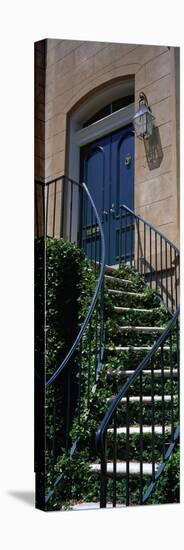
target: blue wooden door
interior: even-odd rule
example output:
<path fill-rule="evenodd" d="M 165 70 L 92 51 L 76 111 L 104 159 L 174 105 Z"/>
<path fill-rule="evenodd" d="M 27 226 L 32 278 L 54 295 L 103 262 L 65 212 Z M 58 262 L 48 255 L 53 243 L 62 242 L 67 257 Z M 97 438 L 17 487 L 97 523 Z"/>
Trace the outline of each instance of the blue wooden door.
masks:
<path fill-rule="evenodd" d="M 81 178 L 87 185 L 92 196 L 101 219 L 103 226 L 106 248 L 106 263 L 113 265 L 119 262 L 119 240 L 120 236 L 119 205 L 124 204 L 133 210 L 134 206 L 134 137 L 132 125 L 128 126 L 88 145 L 81 149 Z M 89 207 L 86 216 L 86 224 L 89 229 L 93 225 L 92 213 Z M 127 259 L 133 254 L 132 245 L 132 239 L 127 245 Z M 88 247 L 90 247 L 90 230 L 89 237 Z"/>
<path fill-rule="evenodd" d="M 110 264 L 116 264 L 119 260 L 120 221 L 119 216 L 120 211 L 119 207 L 124 204 L 132 210 L 134 209 L 134 136 L 132 126 L 130 126 L 114 133 L 111 137 L 111 198 L 110 203 L 111 203 L 109 219 L 109 231 L 112 238 L 109 238 L 109 254 Z M 130 230 L 132 221 L 128 215 L 125 222 L 125 218 L 122 219 L 122 236 L 121 234 L 122 260 L 125 255 L 128 262 L 133 255 L 133 232 Z M 126 223 L 126 234 L 124 228 Z"/>

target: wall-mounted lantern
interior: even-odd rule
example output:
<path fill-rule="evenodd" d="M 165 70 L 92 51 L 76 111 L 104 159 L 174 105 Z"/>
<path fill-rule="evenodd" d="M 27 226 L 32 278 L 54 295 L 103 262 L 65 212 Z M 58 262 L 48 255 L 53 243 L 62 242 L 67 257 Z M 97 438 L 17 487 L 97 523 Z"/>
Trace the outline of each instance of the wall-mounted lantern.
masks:
<path fill-rule="evenodd" d="M 151 108 L 149 107 L 147 98 L 144 92 L 140 92 L 139 97 L 139 108 L 137 112 L 135 114 L 133 118 L 134 128 L 135 128 L 136 136 L 141 139 L 147 139 L 152 135 L 153 127 L 153 120 L 154 118 L 151 111 Z"/>

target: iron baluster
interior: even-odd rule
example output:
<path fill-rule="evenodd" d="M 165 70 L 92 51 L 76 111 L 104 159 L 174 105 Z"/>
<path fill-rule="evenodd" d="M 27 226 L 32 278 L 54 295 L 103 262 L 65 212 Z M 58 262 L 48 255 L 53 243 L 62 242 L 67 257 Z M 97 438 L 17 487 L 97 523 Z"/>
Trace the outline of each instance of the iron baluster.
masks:
<path fill-rule="evenodd" d="M 95 275 L 96 277 L 97 261 L 97 220 L 95 220 L 95 238 L 94 236 L 95 240 L 95 246 L 94 261 L 94 265 Z"/>
<path fill-rule="evenodd" d="M 153 359 L 151 359 L 151 424 L 152 428 L 151 441 L 152 463 L 152 480 L 154 483 L 155 479 L 155 428 L 155 408 L 154 389 L 154 368 Z"/>
<path fill-rule="evenodd" d="M 166 282 L 166 305 L 168 308 L 168 280 L 167 265 L 167 242 L 165 242 L 165 272 L 166 276 L 165 274 Z"/>
<path fill-rule="evenodd" d="M 98 302 L 97 300 L 95 315 L 95 370 L 94 383 L 96 380 L 97 376 L 98 358 Z"/>
<path fill-rule="evenodd" d="M 151 235 L 152 230 L 150 226 L 150 286 L 152 289 L 152 233 Z"/>
<path fill-rule="evenodd" d="M 155 280 L 156 284 L 156 291 L 158 288 L 158 279 L 157 281 L 158 276 L 157 263 L 157 232 L 155 232 L 155 276 L 156 282 Z"/>
<path fill-rule="evenodd" d="M 90 392 L 91 374 L 91 319 L 90 319 L 88 331 L 88 393 L 87 391 L 88 399 L 88 408 L 89 406 Z"/>
<path fill-rule="evenodd" d="M 170 279 L 171 295 L 171 309 L 173 313 L 173 285 L 172 270 L 172 248 L 170 244 Z"/>
<path fill-rule="evenodd" d="M 36 237 L 39 238 L 39 230 L 38 215 L 38 197 L 37 199 L 38 192 L 37 194 L 38 189 L 38 185 L 36 185 L 35 188 L 35 209 L 36 225 Z"/>
<path fill-rule="evenodd" d="M 161 344 L 160 358 L 161 370 L 161 387 L 162 405 L 162 442 L 163 454 L 163 458 L 164 460 L 165 450 L 165 401 L 164 382 L 164 370 L 163 351 L 163 344 Z"/>
<path fill-rule="evenodd" d="M 61 181 L 61 193 L 60 210 L 60 232 L 59 230 L 60 238 L 64 237 L 63 236 L 63 230 L 64 214 L 64 179 L 62 176 Z"/>
<path fill-rule="evenodd" d="M 85 234 L 84 241 L 84 250 L 86 257 L 87 255 L 87 249 L 88 249 L 87 245 L 87 241 L 88 237 L 87 230 L 88 221 L 87 214 L 87 198 L 85 195 L 84 208 L 84 229 L 85 231 L 84 236 Z"/>
<path fill-rule="evenodd" d="M 139 218 L 137 221 L 137 232 L 138 244 L 137 249 L 138 247 L 137 263 L 137 269 L 139 273 L 139 265 L 140 265 L 139 261 L 140 245 L 140 235 L 139 222 Z"/>
<path fill-rule="evenodd" d="M 173 382 L 173 355 L 172 336 L 172 332 L 171 332 L 169 337 L 170 347 L 169 353 L 170 365 L 170 385 L 171 403 L 171 431 L 172 437 L 174 434 L 174 401 Z"/>
<path fill-rule="evenodd" d="M 116 507 L 116 473 L 117 455 L 117 427 L 116 410 L 114 413 L 114 417 L 113 434 L 113 507 Z"/>
<path fill-rule="evenodd" d="M 142 373 L 141 371 L 140 373 L 140 416 L 139 420 L 140 430 L 140 504 L 142 504 L 143 492 L 143 394 Z"/>
<path fill-rule="evenodd" d="M 70 448 L 69 447 L 69 439 L 70 421 L 70 415 L 71 397 L 71 369 L 68 369 L 67 376 L 67 397 L 66 416 L 66 449 Z"/>
<path fill-rule="evenodd" d="M 126 506 L 129 506 L 129 500 L 130 496 L 129 491 L 129 394 L 127 391 L 126 402 Z"/>
<path fill-rule="evenodd" d="M 69 239 L 71 242 L 72 232 L 72 220 L 73 222 L 72 218 L 73 202 L 73 184 L 71 181 L 70 188 L 70 222 L 69 235 Z"/>
<path fill-rule="evenodd" d="M 107 440 L 107 436 L 106 431 L 104 435 L 103 448 L 103 454 L 101 460 L 101 470 L 100 489 L 100 507 L 102 508 L 106 507 L 107 499 Z"/>
<path fill-rule="evenodd" d="M 163 301 L 163 280 L 162 265 L 162 236 L 160 236 L 160 262 L 161 278 L 161 297 Z"/>
<path fill-rule="evenodd" d="M 120 208 L 120 222 L 119 239 L 119 267 L 121 266 L 122 254 L 122 217 L 123 213 L 122 212 L 122 208 Z"/>
<path fill-rule="evenodd" d="M 78 386 L 78 422 L 80 428 L 81 409 L 81 385 L 82 367 L 82 353 L 83 343 L 83 339 L 80 340 L 79 351 L 79 369 Z"/>
<path fill-rule="evenodd" d="M 127 211 L 125 211 L 125 258 L 124 260 L 126 264 L 127 258 Z"/>
<path fill-rule="evenodd" d="M 91 237 L 90 241 L 91 239 L 90 246 L 90 258 L 91 264 L 92 266 L 93 254 L 93 210 L 91 205 L 90 225 L 91 223 Z"/>
<path fill-rule="evenodd" d="M 49 205 L 49 193 L 50 187 L 49 185 L 46 187 L 47 191 L 46 207 L 46 223 L 45 234 L 47 237 L 48 233 L 48 221 Z"/>
<path fill-rule="evenodd" d="M 57 184 L 57 180 L 55 180 L 54 183 L 54 199 L 53 214 L 53 225 L 52 236 L 55 237 L 55 228 L 56 212 L 56 194 Z"/>
<path fill-rule="evenodd" d="M 146 225 L 144 221 L 144 279 L 145 281 L 146 267 Z"/>
<path fill-rule="evenodd" d="M 56 385 L 55 388 L 53 390 L 54 395 L 53 408 L 53 427 L 52 444 L 52 484 L 54 483 L 55 473 L 55 460 L 56 442 Z"/>
<path fill-rule="evenodd" d="M 134 227 L 133 225 L 132 218 L 134 219 L 131 213 L 130 215 L 130 219 L 131 227 L 130 232 L 131 230 L 131 235 L 130 250 L 130 265 L 132 269 L 132 263 L 133 247 L 133 227 Z"/>
<path fill-rule="evenodd" d="M 175 269 L 175 303 L 176 309 L 178 304 L 177 288 L 177 261 L 176 250 L 175 253 L 175 257 L 174 261 Z"/>
<path fill-rule="evenodd" d="M 100 361 L 102 361 L 103 357 L 103 352 L 104 334 L 104 279 L 102 285 L 101 289 L 100 304 Z"/>
<path fill-rule="evenodd" d="M 41 186 L 42 198 L 42 210 L 43 214 L 42 212 L 43 226 L 43 231 L 44 237 L 46 233 L 45 232 L 45 186 L 43 185 Z"/>
<path fill-rule="evenodd" d="M 180 361 L 179 344 L 179 321 L 177 317 L 176 326 L 176 348 L 177 358 L 178 378 L 178 402 L 180 405 Z"/>
<path fill-rule="evenodd" d="M 84 208 L 83 193 L 83 187 L 80 187 L 78 191 L 79 192 L 78 203 L 78 244 L 81 249 L 84 249 L 83 236 L 83 217 L 84 211 L 83 213 Z"/>

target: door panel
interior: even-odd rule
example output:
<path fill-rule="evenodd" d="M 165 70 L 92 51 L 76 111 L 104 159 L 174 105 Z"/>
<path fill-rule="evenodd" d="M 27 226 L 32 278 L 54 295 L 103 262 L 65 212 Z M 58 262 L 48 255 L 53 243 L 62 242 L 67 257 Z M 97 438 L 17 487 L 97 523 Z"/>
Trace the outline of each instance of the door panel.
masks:
<path fill-rule="evenodd" d="M 126 222 L 127 229 L 131 223 L 130 216 L 122 220 L 122 234 L 120 235 L 120 222 L 118 217 L 120 205 L 125 205 L 134 210 L 134 136 L 131 125 L 129 127 L 117 132 L 112 135 L 111 144 L 111 212 L 109 224 L 110 226 L 110 233 L 112 236 L 110 243 L 110 260 L 111 264 L 116 264 L 119 259 L 120 236 L 122 241 L 122 248 L 126 253 L 127 260 L 129 260 L 133 253 L 133 246 L 132 231 L 126 232 L 126 243 L 125 240 L 125 232 L 123 228 Z"/>
<path fill-rule="evenodd" d="M 119 205 L 126 204 L 129 208 L 133 209 L 134 205 L 134 137 L 131 125 L 80 149 L 81 151 L 81 180 L 85 181 L 91 194 L 99 214 L 103 226 L 106 248 L 106 263 L 112 265 L 118 263 L 119 245 L 120 241 L 119 220 Z M 92 216 L 92 210 L 88 207 L 85 216 L 85 223 L 88 237 L 86 254 L 92 250 L 94 237 L 95 228 Z M 129 237 L 124 245 L 127 249 L 128 255 L 132 255 L 133 247 Z M 121 237 L 123 243 L 123 233 Z"/>
<path fill-rule="evenodd" d="M 108 212 L 109 208 L 109 203 L 110 167 L 110 146 L 111 140 L 109 136 L 108 136 L 83 148 L 81 152 L 81 178 L 87 185 L 96 207 L 103 226 L 103 228 L 106 246 L 106 256 L 105 261 L 108 262 L 108 252 L 109 248 L 108 239 L 108 226 L 105 212 Z M 87 245 L 86 254 L 89 250 L 90 256 L 93 248 L 99 246 L 98 237 L 94 223 L 92 208 L 88 207 L 85 213 L 85 221 L 87 240 Z"/>

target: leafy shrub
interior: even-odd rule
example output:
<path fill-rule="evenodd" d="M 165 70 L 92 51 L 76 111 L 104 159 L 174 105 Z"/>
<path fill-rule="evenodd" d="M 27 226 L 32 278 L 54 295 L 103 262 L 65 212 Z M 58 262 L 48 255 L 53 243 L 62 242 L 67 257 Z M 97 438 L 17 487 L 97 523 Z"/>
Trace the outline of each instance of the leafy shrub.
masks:
<path fill-rule="evenodd" d="M 37 240 L 35 244 L 35 369 L 37 376 L 37 381 L 35 387 L 35 437 L 36 471 L 41 473 L 42 482 L 46 471 L 46 487 L 42 492 L 46 492 L 51 488 L 56 470 L 57 461 L 61 455 L 61 441 L 64 445 L 65 437 L 65 418 L 64 414 L 67 388 L 66 370 L 58 377 L 57 382 L 49 386 L 46 392 L 46 400 L 44 404 L 44 375 L 46 366 L 46 378 L 49 379 L 67 354 L 77 335 L 86 313 L 93 291 L 95 282 L 93 273 L 81 250 L 74 244 L 67 241 L 49 238 L 45 243 L 43 239 Z M 71 384 L 72 404 L 70 414 L 71 422 L 74 415 L 76 401 L 76 365 L 75 357 L 73 357 L 71 366 Z M 46 434 L 46 448 L 45 450 L 44 430 Z"/>
<path fill-rule="evenodd" d="M 178 448 L 171 456 L 167 464 L 163 473 L 162 474 L 154 492 L 149 502 L 153 504 L 172 503 L 178 503 L 180 499 L 180 453 Z"/>

